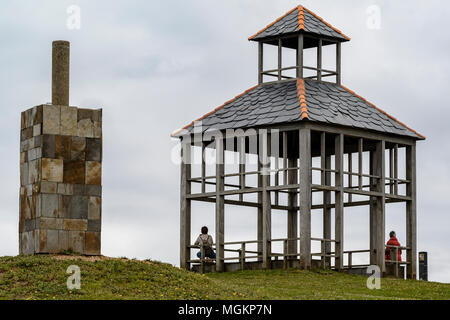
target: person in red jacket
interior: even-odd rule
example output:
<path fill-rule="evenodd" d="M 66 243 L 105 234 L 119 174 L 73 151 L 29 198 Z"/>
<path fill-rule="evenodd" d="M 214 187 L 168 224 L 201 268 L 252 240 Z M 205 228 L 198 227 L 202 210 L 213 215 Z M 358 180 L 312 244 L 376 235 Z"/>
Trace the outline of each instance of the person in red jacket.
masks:
<path fill-rule="evenodd" d="M 391 246 L 396 246 L 400 247 L 401 245 L 397 239 L 395 231 L 391 231 L 389 235 L 390 237 L 386 245 Z M 391 260 L 390 254 L 391 250 L 395 249 L 396 248 L 388 247 L 385 251 L 385 259 L 387 260 Z M 402 256 L 401 258 L 402 252 L 399 248 L 398 250 L 398 261 L 402 261 Z"/>

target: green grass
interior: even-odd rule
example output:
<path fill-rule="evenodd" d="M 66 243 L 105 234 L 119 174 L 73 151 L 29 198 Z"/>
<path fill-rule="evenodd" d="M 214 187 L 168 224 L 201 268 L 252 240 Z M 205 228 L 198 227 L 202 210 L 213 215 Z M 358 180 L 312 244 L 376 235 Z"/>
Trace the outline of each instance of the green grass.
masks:
<path fill-rule="evenodd" d="M 160 262 L 102 258 L 98 259 L 70 255 L 66 256 L 21 256 L 0 258 L 0 299 L 450 299 L 450 284 L 391 279 L 382 279 L 381 290 L 369 290 L 366 286 L 367 277 L 349 275 L 328 271 L 273 270 L 269 271 L 249 271 L 208 275 L 204 276 L 185 271 Z M 81 270 L 81 290 L 67 290 L 66 283 L 68 276 L 65 271 L 69 265 L 78 265 Z"/>

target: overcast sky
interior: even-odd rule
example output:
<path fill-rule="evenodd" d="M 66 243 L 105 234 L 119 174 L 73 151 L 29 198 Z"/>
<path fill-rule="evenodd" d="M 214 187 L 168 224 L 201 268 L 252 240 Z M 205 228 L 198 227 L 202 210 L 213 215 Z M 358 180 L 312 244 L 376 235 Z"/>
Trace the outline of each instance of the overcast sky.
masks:
<path fill-rule="evenodd" d="M 71 41 L 71 105 L 103 109 L 104 118 L 103 206 L 102 251 L 103 255 L 148 258 L 178 264 L 179 250 L 179 167 L 171 162 L 171 154 L 176 143 L 169 138 L 170 133 L 256 84 L 257 52 L 255 44 L 247 41 L 248 37 L 295 6 L 302 4 L 351 37 L 353 41 L 343 44 L 343 84 L 426 136 L 427 140 L 418 145 L 418 250 L 429 251 L 429 280 L 450 282 L 449 197 L 450 192 L 449 107 L 447 101 L 450 72 L 449 56 L 450 38 L 444 33 L 450 13 L 449 1 L 305 0 L 301 3 L 294 0 L 254 0 L 76 1 L 5 1 L 0 12 L 0 38 L 2 42 L 0 53 L 0 178 L 0 255 L 16 255 L 18 251 L 19 152 L 20 112 L 51 100 L 51 40 L 63 39 Z M 232 209 L 226 217 L 226 241 L 256 238 L 256 213 L 251 210 Z M 368 249 L 368 213 L 351 210 L 345 216 L 345 249 Z M 193 209 L 193 238 L 203 224 L 209 225 L 214 236 L 214 206 L 194 204 Z M 395 229 L 404 244 L 405 216 L 403 207 L 389 206 L 387 210 L 386 230 Z M 67 29 L 67 7 L 77 4 L 81 10 L 81 29 Z M 381 11 L 381 29 L 369 28 L 367 8 L 375 4 Z M 273 236 L 285 236 L 285 216 L 278 213 L 273 222 Z M 313 218 L 313 234 L 320 236 L 320 215 Z"/>

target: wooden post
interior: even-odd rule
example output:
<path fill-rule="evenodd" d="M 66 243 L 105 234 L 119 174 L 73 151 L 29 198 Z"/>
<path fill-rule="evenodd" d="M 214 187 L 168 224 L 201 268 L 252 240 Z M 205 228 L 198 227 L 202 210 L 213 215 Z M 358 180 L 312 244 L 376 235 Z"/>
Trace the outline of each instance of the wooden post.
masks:
<path fill-rule="evenodd" d="M 321 168 L 323 169 L 321 177 L 321 184 L 327 186 L 331 186 L 331 172 L 326 170 L 331 170 L 331 156 L 326 154 L 326 133 L 322 131 L 321 136 Z M 331 239 L 331 191 L 323 191 L 323 239 Z M 324 242 L 324 253 L 328 255 L 331 251 L 331 242 Z M 331 257 L 322 257 L 323 262 L 324 266 L 331 265 Z"/>
<path fill-rule="evenodd" d="M 258 84 L 262 84 L 263 82 L 263 65 L 264 65 L 263 61 L 264 57 L 263 48 L 263 42 L 260 41 L 258 44 Z"/>
<path fill-rule="evenodd" d="M 414 141 L 414 144 L 406 147 L 406 179 L 411 182 L 407 184 L 406 195 L 412 199 L 406 203 L 406 235 L 407 247 L 410 248 L 407 252 L 407 262 L 410 262 L 407 266 L 407 277 L 410 279 L 416 279 L 417 265 L 416 267 L 417 251 L 417 234 L 416 199 L 416 146 Z"/>
<path fill-rule="evenodd" d="M 337 42 L 336 47 L 336 74 L 337 72 L 336 79 L 336 83 L 339 85 L 341 85 L 341 43 L 339 42 Z"/>
<path fill-rule="evenodd" d="M 303 57 L 304 41 L 304 37 L 302 33 L 300 33 L 298 37 L 297 57 L 297 78 L 303 78 Z"/>
<path fill-rule="evenodd" d="M 349 252 L 348 255 L 348 269 L 351 270 L 352 268 L 353 263 L 352 262 L 352 252 Z"/>
<path fill-rule="evenodd" d="M 282 42 L 281 37 L 278 41 L 278 80 L 281 81 L 282 79 L 282 46 Z"/>
<path fill-rule="evenodd" d="M 245 260 L 246 248 L 246 244 L 244 243 L 241 244 L 240 257 L 241 269 L 242 271 L 245 270 Z"/>
<path fill-rule="evenodd" d="M 240 188 L 242 191 L 245 187 L 246 179 L 245 173 L 246 163 L 246 151 L 245 144 L 246 140 L 245 136 L 239 138 L 240 143 L 239 144 L 239 170 L 240 174 L 239 179 Z M 242 192 L 239 196 L 239 199 L 242 203 L 243 199 L 243 196 Z"/>
<path fill-rule="evenodd" d="M 288 207 L 289 207 L 287 219 L 287 237 L 290 239 L 298 238 L 298 210 L 294 208 L 298 206 L 298 189 L 290 189 L 288 195 Z M 292 185 L 298 183 L 298 169 L 293 169 L 288 171 L 288 184 Z M 298 253 L 297 240 L 290 240 L 288 243 L 288 247 L 287 252 L 290 254 Z M 290 157 L 288 161 L 288 167 L 291 168 L 297 167 L 297 159 Z M 294 257 L 290 258 L 294 260 Z"/>
<path fill-rule="evenodd" d="M 202 152 L 201 167 L 201 178 L 202 176 L 201 185 L 201 192 L 204 193 L 206 192 L 206 178 L 205 180 L 206 175 L 206 171 L 205 156 L 206 145 L 203 141 L 202 145 L 202 149 L 201 154 Z"/>
<path fill-rule="evenodd" d="M 219 137 L 215 139 L 216 147 L 216 257 L 216 272 L 224 272 L 224 205 L 224 196 L 220 193 L 224 191 L 224 142 L 223 138 Z"/>
<path fill-rule="evenodd" d="M 370 197 L 370 216 L 369 221 L 370 225 L 369 229 L 370 243 L 370 265 L 377 265 L 376 248 L 376 242 L 377 226 L 376 222 L 377 204 L 376 197 Z M 370 150 L 370 175 L 376 175 L 375 165 L 376 167 L 376 152 Z M 370 177 L 370 191 L 376 191 L 377 179 Z"/>
<path fill-rule="evenodd" d="M 348 154 L 348 173 L 349 171 L 348 178 L 348 188 L 350 188 L 351 189 L 353 185 L 353 177 L 352 172 L 353 174 L 352 165 L 353 167 L 352 160 L 352 154 L 350 151 Z M 348 202 L 352 202 L 352 194 L 348 194 Z"/>
<path fill-rule="evenodd" d="M 299 131 L 300 177 L 299 181 L 300 187 L 300 263 L 300 268 L 305 269 L 311 269 L 311 193 L 312 176 L 311 169 L 311 129 L 303 127 Z"/>
<path fill-rule="evenodd" d="M 336 239 L 335 248 L 335 268 L 339 271 L 343 269 L 343 250 L 344 246 L 343 241 L 344 214 L 343 183 L 343 160 L 344 142 L 344 138 L 343 134 L 338 134 L 335 138 L 335 167 L 336 171 L 335 178 L 335 184 L 336 188 L 335 197 L 335 241 Z"/>
<path fill-rule="evenodd" d="M 257 261 L 263 261 L 262 257 L 263 255 L 263 217 L 262 200 L 263 202 L 262 192 L 258 192 L 257 197 L 258 206 L 257 213 L 257 238 L 258 242 L 257 246 L 258 256 L 260 256 Z M 261 175 L 262 168 L 261 163 L 259 160 L 259 154 L 258 157 L 257 163 L 258 173 L 258 188 L 262 188 L 263 183 L 262 182 L 262 173 Z M 260 148 L 259 147 L 258 153 L 260 152 Z"/>
<path fill-rule="evenodd" d="M 376 143 L 375 160 L 374 167 L 375 175 L 379 177 L 377 180 L 376 191 L 383 195 L 376 197 L 376 234 L 375 244 L 376 252 L 376 263 L 380 268 L 381 272 L 386 272 L 385 261 L 385 141 L 381 140 Z"/>
<path fill-rule="evenodd" d="M 394 149 L 394 180 L 395 178 L 394 185 L 394 194 L 397 195 L 398 195 L 398 158 L 398 144 L 395 144 Z"/>
<path fill-rule="evenodd" d="M 359 138 L 358 141 L 358 183 L 358 189 L 361 190 L 362 190 L 363 182 L 363 176 L 362 178 L 363 170 L 363 138 Z"/>
<path fill-rule="evenodd" d="M 288 240 L 284 240 L 283 243 L 283 268 L 285 271 L 288 267 L 288 255 L 287 257 L 288 251 Z"/>
<path fill-rule="evenodd" d="M 201 243 L 200 252 L 200 264 L 201 274 L 204 274 L 205 272 L 205 267 L 204 269 L 205 261 L 205 252 L 204 247 Z"/>
<path fill-rule="evenodd" d="M 180 267 L 185 269 L 190 270 L 190 265 L 187 260 L 190 260 L 190 247 L 189 249 L 191 238 L 191 201 L 187 197 L 191 192 L 191 184 L 190 180 L 191 176 L 191 153 L 190 138 L 188 142 L 181 142 L 181 178 L 180 201 Z"/>
<path fill-rule="evenodd" d="M 394 194 L 394 180 L 391 179 L 394 179 L 394 149 L 390 147 L 389 152 L 389 192 L 390 194 Z"/>
<path fill-rule="evenodd" d="M 317 80 L 320 81 L 322 80 L 322 39 L 319 39 L 318 41 L 317 54 Z"/>
<path fill-rule="evenodd" d="M 270 139 L 269 135 L 266 130 L 260 130 L 260 145 L 262 172 L 262 215 L 263 235 L 262 233 L 263 241 L 263 266 L 266 270 L 271 268 L 271 198 L 270 191 L 266 189 L 270 186 Z"/>

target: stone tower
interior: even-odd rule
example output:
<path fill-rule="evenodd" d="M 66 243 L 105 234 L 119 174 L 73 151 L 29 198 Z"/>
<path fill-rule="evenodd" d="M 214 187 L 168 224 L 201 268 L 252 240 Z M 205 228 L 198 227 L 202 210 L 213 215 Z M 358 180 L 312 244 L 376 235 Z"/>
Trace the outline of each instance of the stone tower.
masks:
<path fill-rule="evenodd" d="M 20 195 L 19 245 L 21 254 L 56 253 L 66 250 L 70 250 L 87 255 L 99 255 L 101 251 L 101 203 L 102 189 L 101 185 L 102 151 L 102 110 L 85 109 L 69 106 L 69 77 L 70 43 L 66 41 L 54 41 L 53 45 L 52 78 L 52 103 L 37 106 L 21 113 L 20 176 L 21 180 Z"/>

